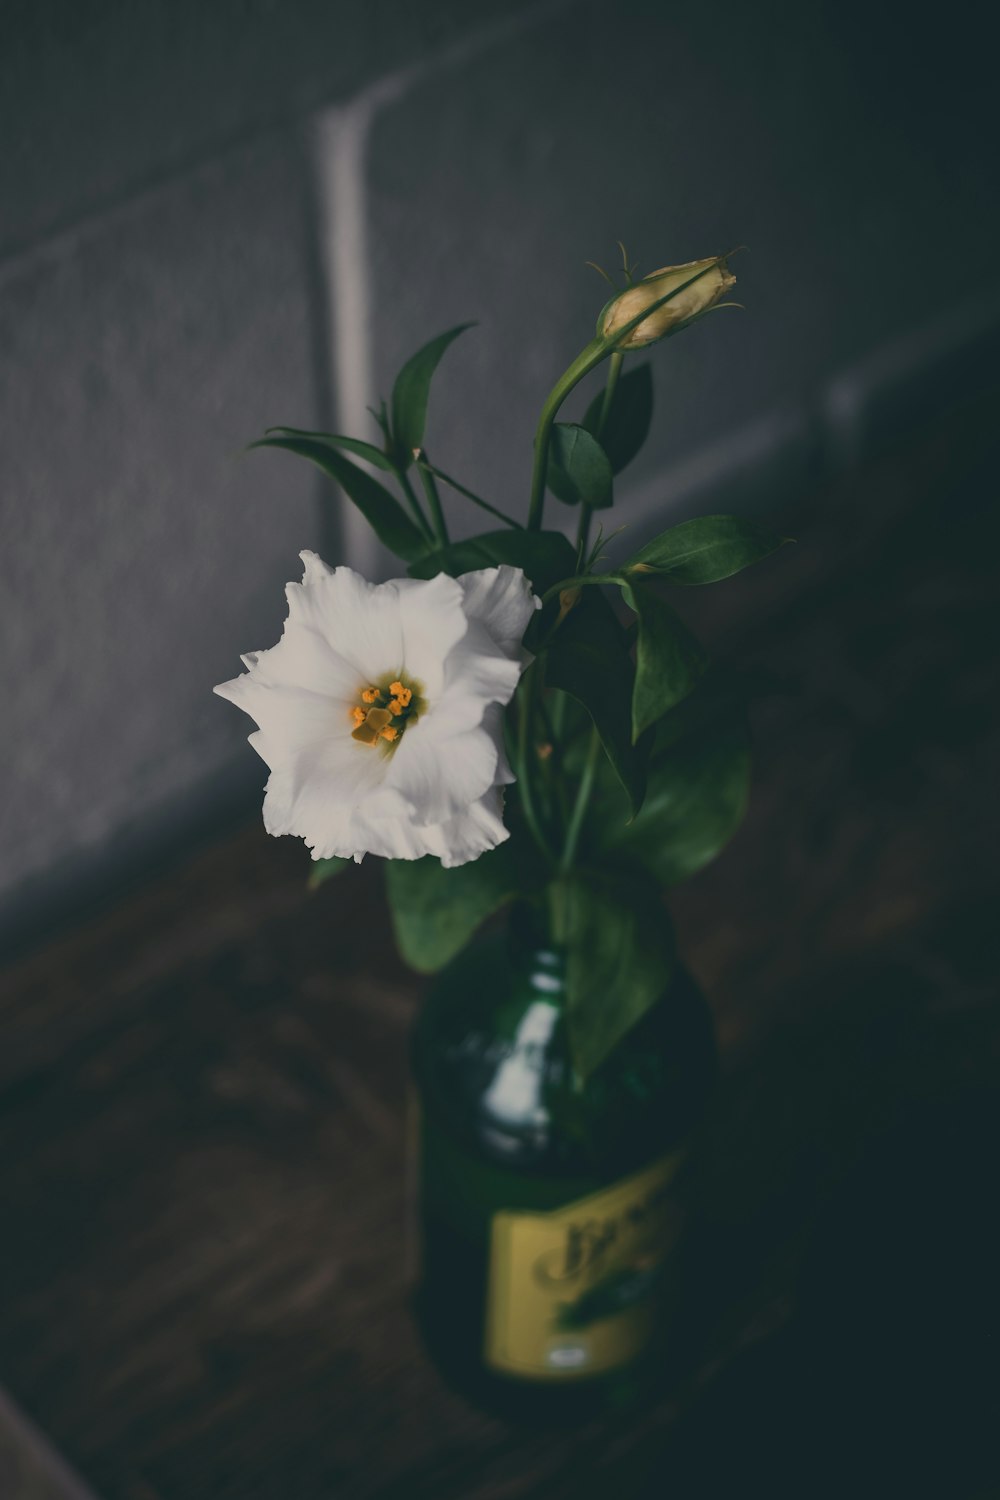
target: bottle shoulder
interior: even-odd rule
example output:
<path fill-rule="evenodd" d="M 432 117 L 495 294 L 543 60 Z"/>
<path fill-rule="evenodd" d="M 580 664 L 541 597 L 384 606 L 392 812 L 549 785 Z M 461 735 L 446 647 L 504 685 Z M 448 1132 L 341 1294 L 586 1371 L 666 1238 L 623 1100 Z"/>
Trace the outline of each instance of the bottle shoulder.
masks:
<path fill-rule="evenodd" d="M 579 1173 L 602 1178 L 630 1171 L 681 1143 L 701 1113 L 714 1076 L 715 1054 L 710 1013 L 702 995 L 687 973 L 679 968 L 663 996 L 584 1084 L 576 1077 L 569 1054 L 565 993 L 559 968 L 550 953 L 515 955 L 502 934 L 472 944 L 438 979 L 430 991 L 414 1032 L 413 1056 L 416 1081 L 426 1116 L 472 1151 L 521 1173 Z"/>

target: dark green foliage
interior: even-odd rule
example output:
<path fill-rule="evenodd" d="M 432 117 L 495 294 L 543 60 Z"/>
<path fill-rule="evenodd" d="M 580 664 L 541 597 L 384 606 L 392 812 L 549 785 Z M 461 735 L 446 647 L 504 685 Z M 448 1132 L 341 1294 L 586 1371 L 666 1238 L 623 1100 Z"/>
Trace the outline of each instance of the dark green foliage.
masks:
<path fill-rule="evenodd" d="M 649 432 L 653 408 L 653 388 L 651 365 L 646 363 L 627 372 L 620 378 L 605 425 L 598 434 L 598 427 L 604 400 L 604 391 L 598 393 L 588 407 L 582 426 L 598 439 L 610 462 L 614 474 L 618 474 L 638 454 Z"/>
<path fill-rule="evenodd" d="M 632 699 L 634 672 L 626 636 L 603 592 L 590 588 L 582 590 L 580 597 L 554 635 L 546 653 L 546 679 L 550 687 L 563 690 L 585 707 L 599 733 L 605 752 L 628 797 L 633 813 L 641 806 L 645 788 L 645 757 L 649 746 L 644 742 L 633 744 L 631 732 Z"/>
<path fill-rule="evenodd" d="M 486 534 L 428 553 L 409 567 L 411 577 L 430 578 L 441 572 L 454 576 L 477 569 L 505 564 L 520 567 L 529 579 L 536 593 L 541 594 L 572 572 L 575 556 L 572 546 L 561 533 L 543 531 L 535 532 L 509 529 Z"/>
<path fill-rule="evenodd" d="M 700 517 L 683 522 L 665 531 L 637 551 L 624 565 L 624 573 L 655 573 L 669 583 L 688 585 L 706 584 L 724 579 L 769 555 L 789 540 L 756 523 L 736 516 L 719 515 Z"/>
<path fill-rule="evenodd" d="M 530 876 L 518 844 L 513 839 L 457 869 L 445 869 L 438 859 L 429 856 L 417 861 L 395 860 L 386 863 L 386 880 L 397 944 L 404 959 L 419 972 L 430 973 L 442 967 L 464 947 L 485 919 L 516 895 L 523 893 Z"/>
<path fill-rule="evenodd" d="M 556 940 L 566 946 L 569 1036 L 575 1068 L 584 1079 L 595 1070 L 615 1045 L 655 1003 L 667 985 L 674 962 L 672 930 L 657 885 L 640 872 L 624 874 L 604 869 L 578 869 L 561 878 L 551 889 L 551 906 Z"/>
<path fill-rule="evenodd" d="M 405 470 L 413 461 L 415 450 L 423 446 L 429 394 L 432 378 L 443 355 L 452 342 L 473 324 L 466 322 L 434 338 L 414 354 L 401 369 L 394 384 L 391 397 L 391 428 L 394 445 L 393 456 L 400 469 Z"/>
<path fill-rule="evenodd" d="M 584 426 L 556 423 L 552 429 L 547 476 L 548 488 L 566 504 L 583 504 L 595 509 L 610 507 L 613 500 L 613 474 L 611 462 L 600 443 Z"/>
<path fill-rule="evenodd" d="M 636 668 L 631 717 L 633 741 L 637 739 L 654 723 L 690 693 L 707 665 L 707 656 L 700 644 L 669 604 L 647 586 L 633 587 L 627 583 L 621 588 L 626 601 L 638 616 Z"/>
<path fill-rule="evenodd" d="M 388 548 L 405 561 L 413 561 L 427 551 L 427 541 L 395 498 L 382 484 L 347 458 L 328 440 L 289 436 L 285 437 L 265 437 L 250 446 L 282 449 L 308 459 L 339 484 L 362 513 L 378 537 Z"/>

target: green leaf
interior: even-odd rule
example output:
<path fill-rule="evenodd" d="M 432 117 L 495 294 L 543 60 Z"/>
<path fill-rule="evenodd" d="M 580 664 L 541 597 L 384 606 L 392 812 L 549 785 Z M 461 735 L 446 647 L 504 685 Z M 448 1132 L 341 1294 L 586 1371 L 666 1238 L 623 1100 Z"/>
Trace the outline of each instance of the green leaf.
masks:
<path fill-rule="evenodd" d="M 609 507 L 613 500 L 613 475 L 611 462 L 598 441 L 584 427 L 573 424 L 556 423 L 552 428 L 548 461 L 547 484 L 555 496 L 568 505 L 581 503 L 596 509 Z"/>
<path fill-rule="evenodd" d="M 332 857 L 313 861 L 307 883 L 309 891 L 316 889 L 328 879 L 344 870 L 353 861 L 343 858 Z"/>
<path fill-rule="evenodd" d="M 791 539 L 781 536 L 754 522 L 734 516 L 720 515 L 695 518 L 668 529 L 636 552 L 624 565 L 623 572 L 655 573 L 671 583 L 689 585 L 706 584 L 724 579 L 772 553 Z"/>
<path fill-rule="evenodd" d="M 552 887 L 551 902 L 556 937 L 567 949 L 567 1013 L 570 1048 L 575 1068 L 584 1080 L 595 1071 L 615 1046 L 661 996 L 669 980 L 674 962 L 671 927 L 657 887 L 646 878 L 580 869 L 563 878 Z"/>
<path fill-rule="evenodd" d="M 397 376 L 391 395 L 391 424 L 395 447 L 395 457 L 400 467 L 405 469 L 412 463 L 414 450 L 423 446 L 430 386 L 436 369 L 443 355 L 452 342 L 463 332 L 474 325 L 465 322 L 440 335 L 425 345 L 407 361 Z"/>
<path fill-rule="evenodd" d="M 515 837 L 460 868 L 445 869 L 437 858 L 428 856 L 416 861 L 397 860 L 388 862 L 386 869 L 387 889 L 397 944 L 404 960 L 421 973 L 432 973 L 450 961 L 467 943 L 483 921 L 517 895 L 523 893 L 530 882 L 529 866 Z"/>
<path fill-rule="evenodd" d="M 382 470 L 391 473 L 397 472 L 395 463 L 379 448 L 373 443 L 341 435 L 322 432 L 315 432 L 289 427 L 276 426 L 267 429 L 267 436 L 276 433 L 284 437 L 305 438 L 325 446 L 343 450 L 363 459 Z"/>
<path fill-rule="evenodd" d="M 623 597 L 638 616 L 638 637 L 631 717 L 633 743 L 648 728 L 690 693 L 707 666 L 707 655 L 697 639 L 669 605 L 650 589 L 625 583 L 622 587 Z"/>
<path fill-rule="evenodd" d="M 652 758 L 646 799 L 639 815 L 628 823 L 622 794 L 608 777 L 603 796 L 594 804 L 595 830 L 606 855 L 637 861 L 662 885 L 673 885 L 691 876 L 717 856 L 742 823 L 749 797 L 751 763 L 749 735 L 743 713 L 730 711 L 722 718 L 706 723 Z"/>
<path fill-rule="evenodd" d="M 588 408 L 582 425 L 599 440 L 610 462 L 614 474 L 618 474 L 639 452 L 649 432 L 653 408 L 653 389 L 651 364 L 645 363 L 625 373 L 620 379 L 614 395 L 610 413 L 603 430 L 598 434 L 599 421 L 605 393 L 599 392 Z"/>
<path fill-rule="evenodd" d="M 545 649 L 547 684 L 567 693 L 585 707 L 598 731 L 604 749 L 635 811 L 641 806 L 645 788 L 645 765 L 648 743 L 633 744 L 630 732 L 634 670 L 626 636 L 604 594 L 596 589 L 585 589 Z"/>
<path fill-rule="evenodd" d="M 337 482 L 362 513 L 378 537 L 388 548 L 405 561 L 414 561 L 427 551 L 427 542 L 391 493 L 380 483 L 329 445 L 310 439 L 295 437 L 266 437 L 249 446 L 283 449 L 310 460 Z"/>
<path fill-rule="evenodd" d="M 409 573 L 417 578 L 430 578 L 441 572 L 456 576 L 469 571 L 506 564 L 521 568 L 529 579 L 535 592 L 540 595 L 556 583 L 573 572 L 575 565 L 575 550 L 565 536 L 556 532 L 505 529 L 453 544 L 429 553 L 410 566 Z"/>

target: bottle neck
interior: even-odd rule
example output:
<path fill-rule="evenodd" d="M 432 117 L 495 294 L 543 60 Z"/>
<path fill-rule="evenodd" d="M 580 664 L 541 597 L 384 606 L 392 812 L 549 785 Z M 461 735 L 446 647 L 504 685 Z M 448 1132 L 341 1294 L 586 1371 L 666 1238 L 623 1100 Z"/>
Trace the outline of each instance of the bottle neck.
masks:
<path fill-rule="evenodd" d="M 521 902 L 511 911 L 506 939 L 515 986 L 501 1024 L 508 1038 L 506 1049 L 480 1099 L 480 1120 L 487 1140 L 500 1155 L 521 1154 L 527 1142 L 544 1138 L 550 1126 L 550 1114 L 546 1098 L 553 1061 L 561 1050 L 557 1038 L 565 1007 L 565 954 L 552 943 L 536 908 Z"/>
<path fill-rule="evenodd" d="M 559 1010 L 565 1007 L 566 965 L 566 951 L 553 941 L 546 914 L 537 904 L 522 901 L 513 905 L 508 919 L 507 944 L 512 969 L 533 994 Z"/>

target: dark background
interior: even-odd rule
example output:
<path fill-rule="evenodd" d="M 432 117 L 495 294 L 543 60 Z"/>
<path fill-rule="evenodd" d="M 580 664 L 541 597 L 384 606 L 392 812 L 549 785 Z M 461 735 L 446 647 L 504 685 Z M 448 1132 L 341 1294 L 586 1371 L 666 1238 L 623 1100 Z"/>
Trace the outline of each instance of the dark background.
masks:
<path fill-rule="evenodd" d="M 991 1237 L 998 1116 L 996 551 L 1000 306 L 992 269 L 998 222 L 995 40 L 983 8 L 815 3 L 660 5 L 402 3 L 16 3 L 0 2 L 0 745 L 0 937 L 12 961 L 0 997 L 0 1379 L 110 1500 L 306 1500 L 354 1497 L 685 1493 L 1000 1495 L 993 1455 L 996 1239 Z M 690 512 L 735 509 L 775 520 L 800 540 L 752 575 L 683 602 L 719 657 L 779 674 L 786 691 L 759 707 L 754 805 L 733 849 L 673 901 L 684 952 L 714 1005 L 726 1080 L 707 1141 L 687 1376 L 670 1403 L 631 1428 L 542 1441 L 475 1417 L 436 1384 L 413 1345 L 397 1263 L 405 1039 L 417 988 L 394 960 L 375 869 L 307 902 L 303 850 L 259 832 L 264 767 L 246 746 L 243 716 L 210 695 L 245 650 L 274 643 L 301 547 L 374 573 L 391 566 L 315 474 L 284 455 L 240 452 L 270 422 L 371 434 L 365 411 L 414 347 L 452 323 L 477 319 L 440 368 L 427 439 L 432 458 L 510 511 L 523 508 L 534 419 L 548 387 L 590 335 L 607 288 L 583 261 L 614 265 L 619 237 L 643 272 L 735 246 L 740 312 L 721 313 L 653 352 L 657 405 L 652 441 L 618 486 L 628 542 Z"/>

